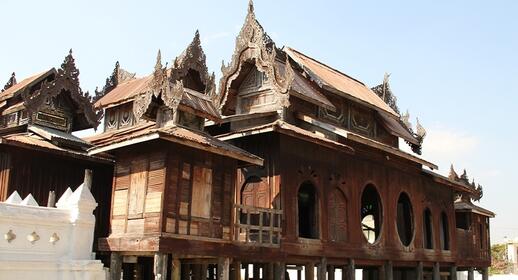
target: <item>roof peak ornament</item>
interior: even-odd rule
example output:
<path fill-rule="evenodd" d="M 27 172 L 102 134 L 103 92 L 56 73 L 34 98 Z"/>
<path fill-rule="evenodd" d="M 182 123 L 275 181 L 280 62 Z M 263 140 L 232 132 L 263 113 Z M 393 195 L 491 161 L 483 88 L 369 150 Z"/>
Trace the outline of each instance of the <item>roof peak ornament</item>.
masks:
<path fill-rule="evenodd" d="M 397 98 L 392 92 L 390 88 L 389 79 L 391 75 L 390 73 L 386 72 L 385 72 L 382 84 L 381 84 L 370 89 L 373 91 L 390 107 L 397 113 L 399 114 L 400 113 L 399 109 L 397 105 Z"/>
<path fill-rule="evenodd" d="M 42 83 L 40 89 L 33 93 L 22 92 L 22 98 L 24 101 L 24 105 L 30 113 L 37 112 L 48 97 L 56 97 L 64 91 L 69 92 L 71 98 L 79 107 L 87 122 L 92 128 L 97 128 L 103 115 L 102 109 L 96 112 L 93 107 L 92 99 L 88 92 L 83 92 L 80 86 L 79 79 L 79 71 L 75 64 L 75 60 L 72 53 L 72 49 L 70 49 L 68 54 L 65 58 L 59 69 L 57 69 L 57 73 L 54 79 L 49 82 L 45 80 Z"/>
<path fill-rule="evenodd" d="M 121 68 L 119 61 L 117 61 L 113 70 L 111 76 L 106 78 L 106 82 L 101 91 L 98 90 L 98 86 L 95 90 L 95 95 L 92 99 L 93 102 L 96 102 L 112 90 L 118 85 L 124 82 L 135 79 L 136 73 L 131 73 Z"/>
<path fill-rule="evenodd" d="M 232 83 L 240 74 L 241 65 L 246 62 L 253 62 L 258 71 L 265 73 L 267 77 L 273 81 L 272 84 L 277 93 L 283 94 L 287 93 L 294 78 L 294 73 L 287 56 L 284 68 L 277 64 L 277 49 L 273 40 L 268 35 L 260 24 L 256 19 L 254 11 L 253 1 L 249 1 L 248 12 L 243 25 L 236 39 L 235 49 L 229 64 L 227 65 L 223 62 L 221 67 L 222 75 L 220 82 L 220 96 L 219 106 L 222 110 L 228 98 L 228 92 Z M 284 96 L 280 102 L 284 105 L 289 105 L 288 96 Z"/>
<path fill-rule="evenodd" d="M 8 89 L 17 84 L 16 76 L 15 72 L 12 72 L 11 76 L 0 92 L 2 92 Z"/>
<path fill-rule="evenodd" d="M 483 188 L 480 184 L 476 184 L 474 179 L 473 177 L 470 183 L 469 178 L 466 169 L 464 169 L 462 175 L 458 176 L 454 169 L 453 164 L 451 164 L 450 168 L 450 172 L 448 178 L 453 181 L 460 183 L 465 186 L 473 190 L 474 190 L 474 194 L 461 193 L 460 196 L 461 200 L 463 200 L 469 202 L 472 200 L 476 201 L 480 201 L 480 200 L 483 196 Z"/>

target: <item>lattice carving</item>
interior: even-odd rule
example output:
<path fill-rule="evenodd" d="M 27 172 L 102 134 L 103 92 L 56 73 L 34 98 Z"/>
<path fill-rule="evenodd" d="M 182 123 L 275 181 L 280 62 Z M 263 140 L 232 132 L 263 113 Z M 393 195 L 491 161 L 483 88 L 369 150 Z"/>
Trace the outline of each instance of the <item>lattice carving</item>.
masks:
<path fill-rule="evenodd" d="M 79 79 L 79 71 L 75 65 L 75 61 L 72 55 L 72 50 L 70 50 L 61 66 L 57 71 L 56 78 L 52 81 L 43 81 L 40 89 L 33 93 L 23 92 L 22 96 L 25 106 L 30 113 L 34 113 L 38 111 L 45 102 L 46 98 L 52 98 L 57 96 L 64 91 L 69 92 L 71 98 L 79 108 L 79 111 L 83 113 L 89 125 L 90 125 L 96 129 L 103 115 L 102 110 L 95 112 L 91 102 L 91 98 L 88 92 L 83 92 L 80 86 Z"/>
<path fill-rule="evenodd" d="M 17 82 L 15 72 L 13 72 L 11 76 L 1 91 L 2 92 L 8 89 L 17 84 Z"/>
<path fill-rule="evenodd" d="M 266 33 L 255 17 L 253 2 L 249 1 L 248 12 L 245 22 L 239 34 L 236 39 L 235 49 L 230 63 L 227 66 L 223 61 L 221 69 L 223 74 L 220 83 L 221 97 L 219 106 L 222 108 L 228 98 L 229 89 L 232 82 L 238 77 L 244 62 L 252 61 L 258 70 L 264 73 L 272 81 L 272 85 L 276 92 L 283 94 L 287 93 L 290 87 L 294 77 L 294 73 L 287 56 L 284 69 L 281 69 L 276 62 L 277 54 L 275 44 L 271 38 Z M 282 105 L 288 106 L 288 99 L 286 94 L 281 100 Z"/>
<path fill-rule="evenodd" d="M 212 97 L 216 93 L 215 88 L 215 73 L 209 74 L 206 64 L 206 56 L 201 45 L 200 35 L 198 30 L 197 30 L 192 42 L 188 46 L 182 53 L 181 55 L 175 58 L 171 72 L 170 79 L 173 83 L 181 80 L 188 74 L 189 70 L 194 70 L 199 73 L 201 81 L 205 87 L 205 91 L 204 93 Z"/>

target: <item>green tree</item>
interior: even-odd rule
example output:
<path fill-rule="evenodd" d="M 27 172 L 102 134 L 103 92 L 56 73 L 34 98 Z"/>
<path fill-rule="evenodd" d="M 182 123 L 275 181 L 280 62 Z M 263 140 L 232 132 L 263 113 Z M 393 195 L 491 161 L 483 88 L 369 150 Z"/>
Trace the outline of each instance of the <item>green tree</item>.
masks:
<path fill-rule="evenodd" d="M 498 274 L 506 274 L 511 272 L 512 265 L 507 259 L 507 249 L 505 244 L 497 244 L 491 246 L 491 250 L 492 264 L 489 270 L 489 274 L 491 275 Z"/>

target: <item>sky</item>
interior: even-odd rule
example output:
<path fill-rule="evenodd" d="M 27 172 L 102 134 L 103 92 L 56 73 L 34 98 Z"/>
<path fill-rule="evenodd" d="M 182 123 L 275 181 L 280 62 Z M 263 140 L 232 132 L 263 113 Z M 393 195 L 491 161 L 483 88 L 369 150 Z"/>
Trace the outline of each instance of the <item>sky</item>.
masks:
<path fill-rule="evenodd" d="M 408 110 L 414 123 L 416 116 L 427 130 L 422 157 L 439 165 L 440 172 L 446 175 L 452 162 L 460 174 L 465 167 L 469 176 L 485 187 L 481 205 L 497 213 L 491 224 L 492 243 L 518 236 L 518 187 L 514 177 L 518 164 L 518 127 L 516 123 L 518 106 L 518 1 L 396 1 L 361 1 L 255 0 L 256 17 L 279 47 L 286 45 L 303 52 L 372 86 L 381 83 L 385 72 L 391 73 L 390 82 L 402 111 Z M 0 35 L 0 84 L 4 84 L 15 70 L 19 81 L 29 75 L 59 66 L 71 47 L 80 73 L 82 90 L 93 92 L 96 86 L 102 87 L 107 76 L 111 74 L 116 61 L 120 61 L 121 67 L 140 76 L 151 74 L 159 48 L 162 52 L 162 59 L 171 63 L 191 41 L 198 28 L 209 67 L 219 77 L 222 60 L 229 61 L 234 49 L 235 38 L 244 20 L 247 9 L 247 0 L 135 1 L 42 1 L 2 0 L 0 4 Z"/>

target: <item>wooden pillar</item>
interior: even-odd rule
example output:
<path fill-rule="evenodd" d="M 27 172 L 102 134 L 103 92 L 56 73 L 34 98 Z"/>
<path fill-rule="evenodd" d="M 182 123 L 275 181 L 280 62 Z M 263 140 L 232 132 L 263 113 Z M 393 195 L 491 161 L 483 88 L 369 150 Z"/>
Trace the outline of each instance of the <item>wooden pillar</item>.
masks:
<path fill-rule="evenodd" d="M 482 280 L 487 280 L 489 279 L 488 272 L 488 268 L 486 267 L 484 268 L 482 268 Z"/>
<path fill-rule="evenodd" d="M 453 264 L 450 268 L 450 280 L 457 280 L 457 267 L 454 265 Z"/>
<path fill-rule="evenodd" d="M 266 263 L 263 268 L 263 279 L 270 280 L 274 280 L 274 263 Z"/>
<path fill-rule="evenodd" d="M 154 279 L 157 280 L 166 280 L 167 278 L 167 266 L 168 260 L 167 262 L 168 257 L 167 254 L 161 253 L 155 253 L 154 258 Z"/>
<path fill-rule="evenodd" d="M 416 279 L 418 280 L 422 280 L 424 279 L 423 266 L 423 262 L 418 262 L 418 264 L 416 268 Z"/>
<path fill-rule="evenodd" d="M 241 262 L 239 261 L 234 261 L 232 264 L 233 269 L 232 272 L 232 277 L 230 277 L 234 280 L 241 280 Z"/>
<path fill-rule="evenodd" d="M 112 252 L 110 258 L 110 280 L 120 280 L 121 278 L 122 264 L 122 259 L 121 255 L 117 252 Z"/>
<path fill-rule="evenodd" d="M 229 271 L 230 259 L 228 258 L 219 258 L 218 260 L 217 279 L 220 280 L 229 280 Z"/>
<path fill-rule="evenodd" d="M 301 265 L 300 269 L 297 269 L 297 280 L 302 280 L 302 268 L 303 268 Z"/>
<path fill-rule="evenodd" d="M 314 263 L 307 263 L 305 266 L 305 280 L 314 280 Z"/>
<path fill-rule="evenodd" d="M 355 266 L 355 262 L 354 259 L 350 259 L 348 265 L 346 266 L 346 270 L 344 274 L 346 275 L 346 277 L 345 279 L 350 280 L 354 280 L 356 279 L 356 275 L 355 270 L 356 270 Z M 344 276 L 341 277 L 344 279 Z"/>
<path fill-rule="evenodd" d="M 375 279 L 384 280 L 385 280 L 386 275 L 385 270 L 385 264 L 382 265 L 377 268 L 377 278 Z"/>
<path fill-rule="evenodd" d="M 335 280 L 335 269 L 334 265 L 329 265 L 327 269 L 328 275 L 328 280 Z"/>
<path fill-rule="evenodd" d="M 171 263 L 171 280 L 181 280 L 181 263 L 179 259 L 177 258 L 172 258 Z"/>
<path fill-rule="evenodd" d="M 208 267 L 208 263 L 205 262 L 201 264 L 201 268 L 200 268 L 202 280 L 206 280 L 207 278 Z"/>
<path fill-rule="evenodd" d="M 468 268 L 468 280 L 474 280 L 474 269 L 475 268 L 472 267 Z"/>
<path fill-rule="evenodd" d="M 283 262 L 277 262 L 274 267 L 275 272 L 274 275 L 274 279 L 277 280 L 285 280 L 286 276 L 286 264 Z"/>
<path fill-rule="evenodd" d="M 317 279 L 320 280 L 326 280 L 327 264 L 327 260 L 326 258 L 322 258 L 320 263 L 318 266 L 318 270 Z"/>
<path fill-rule="evenodd" d="M 440 265 L 437 261 L 435 264 L 434 262 L 433 268 L 433 272 L 432 279 L 435 280 L 440 280 Z"/>
<path fill-rule="evenodd" d="M 387 261 L 385 264 L 384 270 L 385 274 L 385 280 L 393 280 L 393 265 L 392 261 Z"/>
<path fill-rule="evenodd" d="M 191 265 L 193 272 L 193 280 L 201 280 L 201 265 L 199 264 L 193 264 Z"/>

